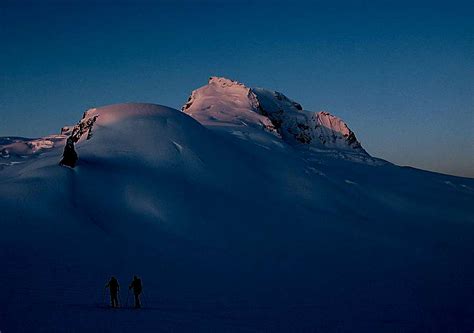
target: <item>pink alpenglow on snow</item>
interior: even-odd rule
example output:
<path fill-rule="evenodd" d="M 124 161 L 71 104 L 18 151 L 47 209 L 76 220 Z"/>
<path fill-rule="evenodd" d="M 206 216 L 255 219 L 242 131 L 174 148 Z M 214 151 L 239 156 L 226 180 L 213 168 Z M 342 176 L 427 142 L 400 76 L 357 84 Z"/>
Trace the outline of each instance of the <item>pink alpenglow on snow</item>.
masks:
<path fill-rule="evenodd" d="M 293 101 L 282 93 L 261 88 L 250 88 L 239 82 L 220 77 L 211 77 L 207 85 L 193 91 L 187 102 L 181 110 L 190 115 L 203 124 L 210 126 L 247 127 L 262 129 L 283 139 L 286 143 L 299 146 L 304 145 L 320 149 L 327 149 L 347 151 L 368 156 L 355 135 L 342 120 L 326 112 L 313 112 L 304 110 L 300 103 Z"/>

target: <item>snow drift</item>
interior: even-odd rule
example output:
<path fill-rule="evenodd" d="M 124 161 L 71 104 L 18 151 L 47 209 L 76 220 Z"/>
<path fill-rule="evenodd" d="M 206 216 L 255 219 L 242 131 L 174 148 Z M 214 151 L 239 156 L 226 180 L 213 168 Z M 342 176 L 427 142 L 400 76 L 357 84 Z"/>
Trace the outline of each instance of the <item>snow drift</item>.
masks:
<path fill-rule="evenodd" d="M 261 89 L 251 89 L 227 79 L 212 78 L 209 84 L 193 92 L 183 112 L 159 105 L 129 103 L 89 109 L 78 124 L 95 119 L 91 126 L 82 125 L 82 134 L 75 147 L 80 158 L 75 169 L 58 166 L 65 140 L 75 132 L 71 125 L 61 135 L 50 137 L 52 143 L 19 138 L 0 138 L 1 164 L 0 181 L 0 327 L 6 331 L 306 331 L 410 331 L 453 332 L 473 330 L 474 307 L 471 299 L 474 251 L 474 180 L 399 167 L 368 155 L 344 122 L 331 114 L 306 112 L 299 104 L 281 94 Z M 108 312 L 96 306 L 104 301 L 103 288 L 108 277 L 115 274 L 124 289 L 134 273 L 144 280 L 145 308 L 142 312 Z"/>

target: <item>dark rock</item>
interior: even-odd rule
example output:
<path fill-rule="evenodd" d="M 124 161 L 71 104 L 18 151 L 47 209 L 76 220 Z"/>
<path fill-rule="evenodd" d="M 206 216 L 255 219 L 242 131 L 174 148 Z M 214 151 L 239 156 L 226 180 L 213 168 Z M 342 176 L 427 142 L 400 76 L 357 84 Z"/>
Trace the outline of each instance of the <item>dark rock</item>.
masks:
<path fill-rule="evenodd" d="M 59 164 L 62 165 L 68 166 L 72 168 L 74 168 L 77 162 L 78 158 L 78 156 L 74 148 L 74 142 L 72 137 L 68 137 L 66 145 L 64 149 L 63 156 Z"/>

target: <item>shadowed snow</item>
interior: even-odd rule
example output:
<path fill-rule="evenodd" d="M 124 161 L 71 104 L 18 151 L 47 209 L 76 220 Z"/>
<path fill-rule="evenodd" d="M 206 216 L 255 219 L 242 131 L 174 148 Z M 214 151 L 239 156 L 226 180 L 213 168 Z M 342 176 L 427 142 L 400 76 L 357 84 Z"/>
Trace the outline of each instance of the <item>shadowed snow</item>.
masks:
<path fill-rule="evenodd" d="M 243 331 L 268 332 L 314 331 L 333 332 L 460 332 L 474 328 L 473 286 L 474 180 L 437 174 L 380 162 L 364 154 L 315 146 L 305 149 L 281 139 L 278 133 L 258 127 L 259 121 L 268 118 L 249 109 L 251 103 L 238 98 L 248 93 L 247 87 L 231 83 L 231 93 L 223 100 L 214 95 L 204 105 L 218 107 L 211 119 L 152 104 L 120 104 L 89 110 L 83 119 L 97 116 L 90 140 L 82 138 L 75 147 L 80 158 L 75 169 L 57 166 L 63 147 L 43 148 L 42 153 L 0 169 L 0 329 L 5 332 L 50 331 L 103 331 L 152 332 L 156 331 L 231 332 Z M 113 274 L 122 286 L 121 303 L 127 300 L 127 286 L 134 273 L 143 279 L 145 310 L 134 312 L 125 309 L 114 311 L 103 309 L 105 281 Z M 236 122 L 234 108 L 242 108 L 241 119 Z M 345 127 L 339 122 L 330 125 L 343 133 Z M 207 90 L 220 89 L 211 83 Z"/>

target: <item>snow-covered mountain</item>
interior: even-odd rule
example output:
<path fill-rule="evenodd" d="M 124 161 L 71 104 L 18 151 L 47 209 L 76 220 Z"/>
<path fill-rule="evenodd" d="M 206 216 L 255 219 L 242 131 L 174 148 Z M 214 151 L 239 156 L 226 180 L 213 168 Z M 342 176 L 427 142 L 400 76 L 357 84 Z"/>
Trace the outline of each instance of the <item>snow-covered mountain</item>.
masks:
<path fill-rule="evenodd" d="M 241 127 L 248 126 L 255 128 L 261 128 L 282 138 L 288 143 L 293 144 L 307 145 L 316 147 L 343 150 L 368 155 L 357 140 L 355 135 L 342 120 L 326 112 L 316 112 L 305 111 L 301 105 L 279 92 L 258 88 L 252 89 L 238 82 L 220 77 L 211 77 L 207 85 L 198 89 L 194 90 L 182 110 L 204 124 L 221 126 L 226 123 Z"/>
<path fill-rule="evenodd" d="M 169 331 L 368 332 L 461 332 L 474 328 L 473 284 L 474 234 L 474 180 L 400 167 L 369 156 L 343 121 L 329 114 L 304 111 L 300 105 L 278 93 L 255 89 L 225 79 L 213 78 L 208 85 L 194 91 L 183 112 L 157 104 L 119 104 L 87 110 L 77 124 L 61 130 L 63 134 L 42 139 L 1 138 L 0 201 L 0 329 L 5 332 L 50 331 Z M 144 281 L 144 310 L 112 312 L 98 307 L 106 299 L 103 288 L 108 277 L 115 274 L 122 286 L 121 302 L 127 302 L 127 284 L 135 273 Z M 75 169 L 58 166 L 66 139 L 73 137 L 79 159 Z"/>
<path fill-rule="evenodd" d="M 42 151 L 50 149 L 56 146 L 62 146 L 67 136 L 62 134 L 57 135 L 50 135 L 42 138 L 34 139 L 25 138 L 19 137 L 4 137 L 0 138 L 0 157 L 6 159 L 13 159 L 39 153 Z"/>

